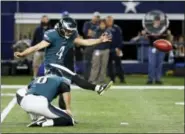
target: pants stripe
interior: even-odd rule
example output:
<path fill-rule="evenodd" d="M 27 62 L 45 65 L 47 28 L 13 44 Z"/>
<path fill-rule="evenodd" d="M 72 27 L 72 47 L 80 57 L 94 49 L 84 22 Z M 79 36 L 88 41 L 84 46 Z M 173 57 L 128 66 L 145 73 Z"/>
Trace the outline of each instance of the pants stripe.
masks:
<path fill-rule="evenodd" d="M 56 64 L 51 63 L 50 65 L 59 69 L 63 70 L 72 75 L 77 75 L 75 73 L 63 66 Z"/>
<path fill-rule="evenodd" d="M 71 117 L 63 111 L 56 108 L 50 104 L 49 105 L 48 107 L 50 111 L 54 114 L 60 116 L 58 117 L 63 117 L 67 119 L 69 119 Z"/>

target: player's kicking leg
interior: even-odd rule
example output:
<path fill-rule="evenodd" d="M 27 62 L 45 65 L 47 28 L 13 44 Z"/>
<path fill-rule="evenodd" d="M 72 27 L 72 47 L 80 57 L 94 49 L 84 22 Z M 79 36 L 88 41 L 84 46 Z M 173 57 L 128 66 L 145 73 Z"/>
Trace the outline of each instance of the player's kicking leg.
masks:
<path fill-rule="evenodd" d="M 72 81 L 76 84 L 84 89 L 95 91 L 100 95 L 103 95 L 104 91 L 108 90 L 112 85 L 113 83 L 111 80 L 108 84 L 98 85 L 93 84 L 84 79 L 79 76 L 80 75 L 75 74 L 72 78 Z"/>
<path fill-rule="evenodd" d="M 50 66 L 61 70 L 63 72 L 64 76 L 69 76 L 74 83 L 80 87 L 84 89 L 89 90 L 96 91 L 99 95 L 103 95 L 104 91 L 108 90 L 112 85 L 113 83 L 111 80 L 108 84 L 98 85 L 93 84 L 82 78 L 77 74 L 73 72 L 65 67 L 57 64 L 50 64 Z"/>

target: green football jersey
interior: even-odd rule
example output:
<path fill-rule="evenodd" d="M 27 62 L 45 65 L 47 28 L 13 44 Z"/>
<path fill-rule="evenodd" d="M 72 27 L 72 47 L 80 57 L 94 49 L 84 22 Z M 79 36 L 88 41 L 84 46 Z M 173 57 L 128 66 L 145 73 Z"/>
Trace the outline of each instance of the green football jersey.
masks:
<path fill-rule="evenodd" d="M 73 47 L 74 45 L 73 43 L 75 38 L 78 36 L 78 32 L 76 32 L 68 39 L 67 39 L 64 37 L 60 36 L 56 30 L 55 29 L 51 29 L 51 30 L 46 31 L 44 35 L 44 40 L 45 40 L 50 43 L 49 48 L 48 46 L 45 50 L 45 57 L 44 64 L 45 62 L 45 66 L 46 68 L 48 64 L 53 63 L 61 65 L 65 64 L 64 63 L 64 59 L 67 58 L 66 55 L 69 49 Z"/>
<path fill-rule="evenodd" d="M 32 94 L 39 95 L 46 97 L 48 100 L 50 102 L 60 94 L 62 89 L 60 89 L 61 84 L 64 83 L 68 84 L 69 86 L 69 84 L 68 80 L 64 77 L 60 77 L 55 75 L 48 75 L 40 77 L 39 77 L 35 79 L 35 80 L 30 83 L 29 87 L 28 94 Z"/>

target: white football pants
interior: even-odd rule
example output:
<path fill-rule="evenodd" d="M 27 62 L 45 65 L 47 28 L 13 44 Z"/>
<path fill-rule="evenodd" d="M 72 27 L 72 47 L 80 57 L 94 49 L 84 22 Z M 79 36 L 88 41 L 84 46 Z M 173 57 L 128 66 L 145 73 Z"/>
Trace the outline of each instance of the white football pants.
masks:
<path fill-rule="evenodd" d="M 50 110 L 49 107 L 48 100 L 43 96 L 38 96 L 30 94 L 31 95 L 26 95 L 22 100 L 20 104 L 21 104 L 21 106 L 26 112 L 38 114 L 38 115 L 43 116 L 47 118 L 56 118 L 60 117 L 60 116 Z M 61 112 L 65 112 L 63 111 L 61 110 Z"/>
<path fill-rule="evenodd" d="M 18 99 L 22 99 L 26 94 L 28 89 L 27 88 L 27 87 L 23 88 L 18 89 L 17 94 L 16 92 L 17 100 L 17 101 L 20 106 L 20 101 L 19 103 L 20 100 Z M 34 121 L 36 121 L 39 117 L 40 119 L 40 116 L 32 113 L 28 113 L 28 115 L 29 115 L 31 120 Z"/>

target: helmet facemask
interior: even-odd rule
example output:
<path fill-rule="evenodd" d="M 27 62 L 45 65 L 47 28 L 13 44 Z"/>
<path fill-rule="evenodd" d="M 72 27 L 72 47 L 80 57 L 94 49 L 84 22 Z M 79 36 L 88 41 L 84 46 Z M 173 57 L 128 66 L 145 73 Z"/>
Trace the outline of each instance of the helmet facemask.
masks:
<path fill-rule="evenodd" d="M 63 36 L 67 39 L 71 37 L 75 31 L 76 30 L 69 30 L 64 28 L 59 30 L 61 30 L 61 33 L 63 33 Z"/>

